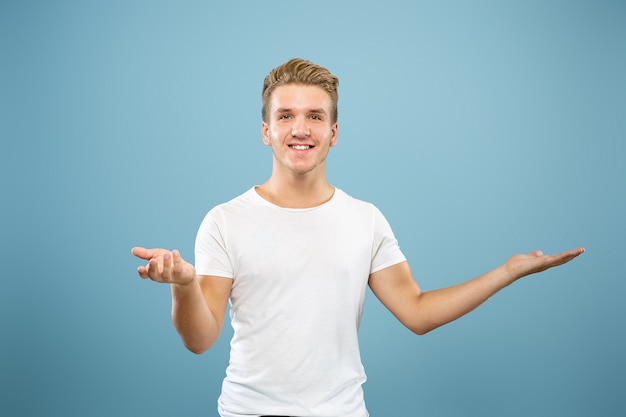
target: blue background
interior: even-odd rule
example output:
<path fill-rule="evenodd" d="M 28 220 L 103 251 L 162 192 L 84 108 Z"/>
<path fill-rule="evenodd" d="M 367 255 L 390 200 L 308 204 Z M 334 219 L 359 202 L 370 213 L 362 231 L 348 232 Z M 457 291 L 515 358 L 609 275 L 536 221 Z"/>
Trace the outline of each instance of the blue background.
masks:
<path fill-rule="evenodd" d="M 264 181 L 270 174 L 271 154 L 260 138 L 260 93 L 263 77 L 275 66 L 296 55 L 323 64 L 340 77 L 339 144 L 329 155 L 329 181 L 355 196 L 375 203 L 387 216 L 422 288 L 433 289 L 461 282 L 494 267 L 513 254 L 538 249 L 551 253 L 585 245 L 587 253 L 568 265 L 515 283 L 471 314 L 422 338 L 409 333 L 369 293 L 361 329 L 363 360 L 367 369 L 366 400 L 372 416 L 561 416 L 613 415 L 622 409 L 626 368 L 624 255 L 626 155 L 626 4 L 622 1 L 422 1 L 374 1 L 259 2 L 255 1 L 4 1 L 0 6 L 0 168 L 1 172 L 0 395 L 3 416 L 213 416 L 228 357 L 229 327 L 212 350 L 198 357 L 184 350 L 170 321 L 170 289 L 138 278 L 130 248 L 135 245 L 177 248 L 191 261 L 196 230 L 206 210 Z"/>

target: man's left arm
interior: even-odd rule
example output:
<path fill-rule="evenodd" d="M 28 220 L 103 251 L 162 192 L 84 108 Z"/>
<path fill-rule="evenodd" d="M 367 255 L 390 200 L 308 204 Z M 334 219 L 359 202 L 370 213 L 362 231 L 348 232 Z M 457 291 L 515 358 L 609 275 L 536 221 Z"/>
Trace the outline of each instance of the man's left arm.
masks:
<path fill-rule="evenodd" d="M 376 272 L 370 275 L 369 280 L 370 287 L 379 300 L 408 328 L 417 334 L 421 335 L 452 321 L 472 311 L 497 292 L 524 276 L 544 271 L 550 268 L 567 263 L 584 252 L 582 247 L 555 255 L 545 255 L 540 251 L 535 251 L 525 255 L 514 255 L 503 264 L 491 271 L 463 283 L 447 288 L 423 292 L 413 277 L 408 262 L 403 262 Z"/>

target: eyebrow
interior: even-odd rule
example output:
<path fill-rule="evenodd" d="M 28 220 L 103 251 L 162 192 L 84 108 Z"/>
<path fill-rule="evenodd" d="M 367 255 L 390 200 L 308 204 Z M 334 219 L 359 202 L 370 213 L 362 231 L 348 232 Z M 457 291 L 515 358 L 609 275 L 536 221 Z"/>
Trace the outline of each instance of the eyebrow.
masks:
<path fill-rule="evenodd" d="M 322 108 L 318 108 L 320 109 L 311 109 L 307 111 L 308 113 L 319 114 L 326 114 L 326 111 Z M 279 114 L 282 113 L 287 113 L 292 111 L 292 109 L 288 108 L 278 108 L 275 113 Z"/>

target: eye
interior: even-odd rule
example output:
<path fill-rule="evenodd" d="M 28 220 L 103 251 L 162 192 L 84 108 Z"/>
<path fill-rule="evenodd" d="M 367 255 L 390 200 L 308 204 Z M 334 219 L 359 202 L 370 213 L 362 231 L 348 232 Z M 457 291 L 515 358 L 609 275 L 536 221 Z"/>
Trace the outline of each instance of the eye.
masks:
<path fill-rule="evenodd" d="M 311 119 L 316 120 L 322 120 L 321 116 L 317 114 L 312 114 L 310 117 Z"/>
<path fill-rule="evenodd" d="M 287 114 L 283 114 L 279 116 L 279 120 L 288 120 L 290 117 L 291 119 L 291 115 Z"/>

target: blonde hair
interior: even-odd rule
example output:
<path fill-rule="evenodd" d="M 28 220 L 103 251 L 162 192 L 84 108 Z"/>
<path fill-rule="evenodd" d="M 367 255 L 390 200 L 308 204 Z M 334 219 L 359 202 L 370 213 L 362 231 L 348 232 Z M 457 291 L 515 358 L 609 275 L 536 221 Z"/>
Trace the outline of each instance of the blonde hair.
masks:
<path fill-rule="evenodd" d="M 338 78 L 325 68 L 303 59 L 298 58 L 294 58 L 275 68 L 268 74 L 264 80 L 262 95 L 262 120 L 268 122 L 269 103 L 271 95 L 276 88 L 282 85 L 291 84 L 299 84 L 314 85 L 321 88 L 329 94 L 332 102 L 331 119 L 332 123 L 337 122 L 338 114 L 337 108 L 338 98 L 338 86 L 339 82 Z"/>

